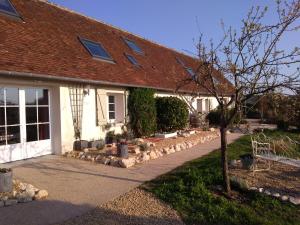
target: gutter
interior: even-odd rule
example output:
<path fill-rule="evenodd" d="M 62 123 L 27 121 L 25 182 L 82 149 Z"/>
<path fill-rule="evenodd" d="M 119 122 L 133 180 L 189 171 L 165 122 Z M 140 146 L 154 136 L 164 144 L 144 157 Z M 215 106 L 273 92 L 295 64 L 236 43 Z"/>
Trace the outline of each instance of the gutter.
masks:
<path fill-rule="evenodd" d="M 150 86 L 129 84 L 116 82 L 112 82 L 96 80 L 88 79 L 74 78 L 61 76 L 49 75 L 40 74 L 23 72 L 9 71 L 0 70 L 0 76 L 4 76 L 10 78 L 14 77 L 15 78 L 21 78 L 38 79 L 52 81 L 59 81 L 77 83 L 91 85 L 102 85 L 118 87 L 125 87 L 129 88 L 132 87 L 145 88 L 149 88 L 160 91 L 166 91 L 174 93 L 174 89 L 166 88 L 161 88 Z M 187 94 L 191 94 L 191 92 L 185 91 L 179 91 L 180 93 Z M 201 93 L 199 94 L 209 96 L 207 93 Z"/>

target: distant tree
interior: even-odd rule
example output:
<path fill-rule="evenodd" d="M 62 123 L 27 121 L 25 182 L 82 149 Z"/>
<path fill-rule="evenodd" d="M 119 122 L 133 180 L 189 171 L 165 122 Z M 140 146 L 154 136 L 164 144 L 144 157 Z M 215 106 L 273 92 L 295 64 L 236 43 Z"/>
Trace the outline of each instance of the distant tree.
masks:
<path fill-rule="evenodd" d="M 299 78 L 300 70 L 299 72 L 300 53 L 299 46 L 295 46 L 292 50 L 280 49 L 279 43 L 284 34 L 299 30 L 300 6 L 300 0 L 286 2 L 276 1 L 277 20 L 271 24 L 265 24 L 265 19 L 268 8 L 252 7 L 245 19 L 243 19 L 241 29 L 238 31 L 230 27 L 226 28 L 223 23 L 224 36 L 219 43 L 211 41 L 208 46 L 203 42 L 201 34 L 197 45 L 199 64 L 194 76 L 189 77 L 178 84 L 178 90 L 186 85 L 194 84 L 197 88 L 195 95 L 200 95 L 203 89 L 215 97 L 219 104 L 220 109 L 221 157 L 224 186 L 226 192 L 230 195 L 231 190 L 228 169 L 227 146 L 227 140 L 226 131 L 236 115 L 240 112 L 242 107 L 246 101 L 254 96 L 259 95 L 273 91 L 279 88 L 286 88 L 293 89 L 300 84 Z M 224 97 L 231 93 L 231 100 L 226 102 Z M 233 83 L 231 85 L 221 79 L 223 76 Z M 229 108 L 233 108 L 233 112 L 228 116 Z M 294 70 L 290 65 L 296 65 Z"/>

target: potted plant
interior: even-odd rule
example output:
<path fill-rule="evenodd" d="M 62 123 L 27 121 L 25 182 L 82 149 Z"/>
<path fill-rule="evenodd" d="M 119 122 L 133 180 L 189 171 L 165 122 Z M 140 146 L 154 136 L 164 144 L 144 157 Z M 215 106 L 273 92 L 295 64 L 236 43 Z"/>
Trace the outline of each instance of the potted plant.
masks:
<path fill-rule="evenodd" d="M 105 146 L 105 141 L 102 139 L 98 139 L 100 140 L 95 140 L 89 141 L 88 146 L 90 148 L 96 148 L 98 150 L 102 150 Z"/>
<path fill-rule="evenodd" d="M 121 139 L 117 146 L 117 152 L 119 157 L 124 158 L 128 158 L 128 144 L 126 140 L 127 139 Z"/>
<path fill-rule="evenodd" d="M 252 168 L 254 160 L 253 156 L 251 156 L 253 155 L 249 153 L 247 154 L 241 155 L 240 157 L 242 165 L 242 168 L 247 169 L 248 169 L 248 170 Z"/>
<path fill-rule="evenodd" d="M 106 138 L 106 142 L 107 144 L 111 144 L 116 142 L 116 136 L 114 132 L 115 131 L 109 131 L 108 133 L 107 131 Z"/>
<path fill-rule="evenodd" d="M 88 148 L 88 141 L 79 139 L 81 138 L 81 134 L 79 129 L 77 127 L 75 130 L 75 135 L 74 135 L 76 140 L 73 144 L 73 150 L 77 151 L 81 151 L 85 149 L 86 148 Z"/>
<path fill-rule="evenodd" d="M 12 169 L 0 168 L 0 193 L 3 192 L 12 192 L 13 188 L 13 183 L 12 179 L 13 176 Z"/>

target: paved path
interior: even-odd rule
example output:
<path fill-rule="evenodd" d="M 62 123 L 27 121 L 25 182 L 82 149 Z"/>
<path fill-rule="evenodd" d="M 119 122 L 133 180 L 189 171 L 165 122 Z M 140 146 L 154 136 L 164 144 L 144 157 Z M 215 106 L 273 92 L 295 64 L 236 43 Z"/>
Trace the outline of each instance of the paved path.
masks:
<path fill-rule="evenodd" d="M 198 145 L 189 150 L 174 153 L 161 158 L 134 167 L 129 169 L 116 168 L 88 162 L 56 156 L 48 156 L 36 159 L 28 160 L 22 163 L 13 163 L 7 165 L 14 167 L 14 174 L 15 178 L 30 183 L 39 188 L 48 190 L 50 195 L 48 199 L 44 201 L 40 201 L 24 204 L 20 204 L 10 207 L 0 208 L 0 225 L 44 225 L 58 223 L 82 214 L 94 208 L 98 205 L 102 204 L 125 193 L 144 182 L 150 180 L 175 168 L 190 160 L 200 157 L 220 147 L 220 142 L 219 138 L 207 143 Z M 229 143 L 235 140 L 241 136 L 240 134 L 231 134 L 227 137 Z"/>

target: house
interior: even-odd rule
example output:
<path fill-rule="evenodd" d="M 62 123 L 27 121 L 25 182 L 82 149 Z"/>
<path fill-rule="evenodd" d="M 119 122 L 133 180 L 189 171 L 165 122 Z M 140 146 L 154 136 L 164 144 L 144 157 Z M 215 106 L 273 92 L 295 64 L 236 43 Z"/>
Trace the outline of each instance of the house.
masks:
<path fill-rule="evenodd" d="M 30 158 L 48 154 L 62 154 L 72 149 L 76 134 L 80 133 L 81 139 L 88 140 L 103 138 L 107 130 L 107 124 L 114 124 L 109 128 L 121 132 L 127 113 L 126 105 L 129 87 L 142 87 L 153 88 L 158 96 L 178 96 L 174 91 L 179 81 L 193 74 L 198 63 L 196 59 L 114 27 L 41 0 L 1 0 L 0 5 L 0 152 L 0 163 Z M 180 95 L 184 96 L 199 111 L 207 111 L 217 106 L 217 102 L 203 90 L 203 95 L 195 97 L 191 95 L 191 86 L 180 89 Z M 222 77 L 218 77 L 223 82 L 229 82 Z"/>

